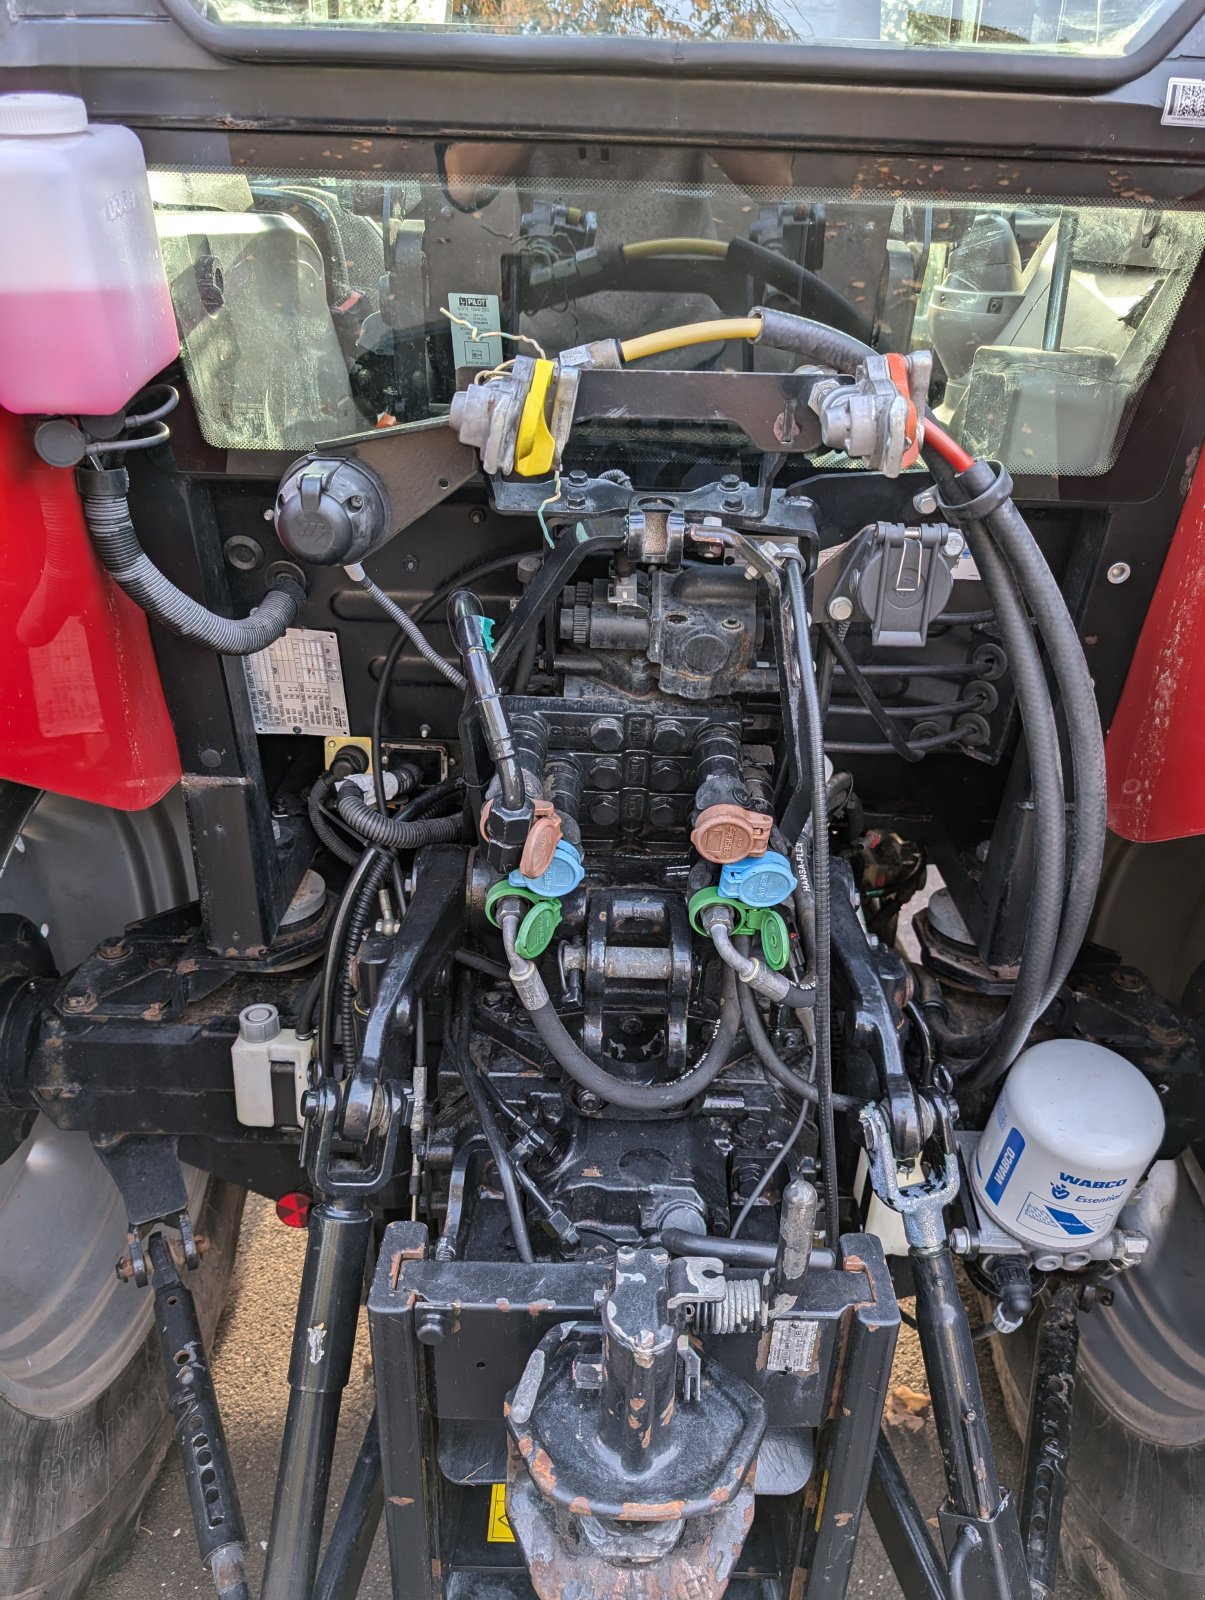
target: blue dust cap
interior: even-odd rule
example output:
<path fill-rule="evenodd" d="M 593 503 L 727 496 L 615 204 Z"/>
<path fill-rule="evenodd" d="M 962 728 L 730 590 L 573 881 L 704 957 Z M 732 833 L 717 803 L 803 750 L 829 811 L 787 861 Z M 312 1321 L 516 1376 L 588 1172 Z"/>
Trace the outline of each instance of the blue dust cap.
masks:
<path fill-rule="evenodd" d="M 581 882 L 585 875 L 577 848 L 570 842 L 562 839 L 557 843 L 552 861 L 541 875 L 533 878 L 524 875 L 516 869 L 509 874 L 509 882 L 512 886 L 527 888 L 544 897 L 563 897 L 571 893 Z"/>
<path fill-rule="evenodd" d="M 766 907 L 778 905 L 790 897 L 796 882 L 794 871 L 790 861 L 779 852 L 768 851 L 760 857 L 747 857 L 738 862 L 724 865 L 721 870 L 719 884 L 719 896 L 753 907 Z"/>

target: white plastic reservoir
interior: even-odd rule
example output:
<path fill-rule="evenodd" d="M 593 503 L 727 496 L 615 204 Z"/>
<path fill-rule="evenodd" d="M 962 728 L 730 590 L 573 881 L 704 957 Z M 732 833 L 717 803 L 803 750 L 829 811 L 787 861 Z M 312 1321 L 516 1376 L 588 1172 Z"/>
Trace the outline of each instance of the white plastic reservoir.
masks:
<path fill-rule="evenodd" d="M 1164 1116 L 1158 1095 L 1137 1068 L 1116 1053 L 1087 1041 L 1057 1038 L 1026 1049 L 1010 1070 L 978 1145 L 972 1165 L 972 1183 L 980 1204 L 1010 1235 L 1044 1250 L 1080 1250 L 1109 1234 L 1135 1183 L 1151 1162 L 1164 1136 Z"/>
<path fill-rule="evenodd" d="M 142 149 L 133 131 L 117 126 L 89 125 L 84 101 L 68 95 L 23 93 L 0 96 L 0 191 L 5 203 L 0 233 L 0 406 L 17 413 L 104 415 L 118 411 L 178 353 L 178 340 L 171 298 L 160 255 Z"/>

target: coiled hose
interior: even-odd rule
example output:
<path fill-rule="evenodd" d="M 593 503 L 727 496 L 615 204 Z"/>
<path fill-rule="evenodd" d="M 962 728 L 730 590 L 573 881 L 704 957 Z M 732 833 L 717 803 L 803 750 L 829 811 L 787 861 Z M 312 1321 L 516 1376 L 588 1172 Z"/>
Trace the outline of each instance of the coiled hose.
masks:
<path fill-rule="evenodd" d="M 323 802 L 335 783 L 333 772 L 327 771 L 321 774 L 309 791 L 307 798 L 307 813 L 314 833 L 324 847 L 337 859 L 350 866 L 355 864 L 359 859 L 361 852 L 339 835 L 328 819 L 323 809 Z"/>
<path fill-rule="evenodd" d="M 573 1040 L 557 1014 L 535 965 L 519 956 L 515 948 L 516 919 L 503 915 L 502 930 L 512 982 L 540 1040 L 565 1073 L 583 1088 L 608 1103 L 634 1112 L 679 1110 L 706 1089 L 729 1062 L 740 1024 L 736 975 L 724 966 L 720 1017 L 716 1032 L 702 1059 L 682 1077 L 664 1084 L 639 1084 L 622 1081 L 592 1060 Z"/>
<path fill-rule="evenodd" d="M 141 549 L 128 506 L 128 474 L 124 468 L 81 470 L 77 475 L 86 526 L 104 566 L 121 589 L 154 620 L 178 635 L 225 655 L 245 656 L 260 652 L 279 639 L 294 622 L 306 597 L 301 584 L 287 575 L 279 577 L 258 607 L 245 619 L 226 618 L 207 609 L 172 583 Z"/>
<path fill-rule="evenodd" d="M 371 844 L 390 850 L 414 850 L 430 844 L 459 842 L 463 834 L 463 818 L 458 816 L 409 820 L 403 815 L 383 816 L 366 804 L 357 784 L 345 782 L 338 791 L 338 810 L 340 816 L 354 832 Z"/>

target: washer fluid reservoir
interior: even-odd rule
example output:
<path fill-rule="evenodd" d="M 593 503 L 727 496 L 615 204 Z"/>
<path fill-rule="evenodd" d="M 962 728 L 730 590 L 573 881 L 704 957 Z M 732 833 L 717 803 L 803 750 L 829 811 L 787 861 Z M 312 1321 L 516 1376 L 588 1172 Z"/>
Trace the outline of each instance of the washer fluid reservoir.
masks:
<path fill-rule="evenodd" d="M 1135 1184 L 1152 1161 L 1164 1136 L 1164 1116 L 1158 1095 L 1138 1069 L 1114 1051 L 1084 1040 L 1054 1039 L 1027 1048 L 1011 1068 L 974 1154 L 971 1177 L 977 1200 L 1010 1235 L 1042 1250 L 1081 1250 L 1110 1234 Z"/>
<path fill-rule="evenodd" d="M 0 96 L 0 192 L 4 197 L 4 225 L 0 232 L 0 406 L 15 413 L 97 416 L 119 412 L 179 351 L 175 317 L 160 253 L 142 148 L 133 131 L 119 126 L 89 125 L 84 101 L 68 95 L 22 93 Z"/>

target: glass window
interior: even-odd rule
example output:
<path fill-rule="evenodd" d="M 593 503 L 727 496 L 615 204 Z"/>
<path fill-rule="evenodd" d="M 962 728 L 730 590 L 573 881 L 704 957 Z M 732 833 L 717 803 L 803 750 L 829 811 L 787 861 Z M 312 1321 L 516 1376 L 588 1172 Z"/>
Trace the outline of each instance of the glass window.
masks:
<path fill-rule="evenodd" d="M 226 25 L 322 28 L 465 30 L 498 35 L 538 36 L 542 34 L 623 37 L 670 40 L 790 42 L 829 45 L 881 44 L 929 49 L 967 48 L 1122 57 L 1175 9 L 1167 0 L 572 0 L 371 0 L 192 0 L 203 13 Z"/>
<path fill-rule="evenodd" d="M 1198 213 L 1076 202 L 993 205 L 980 197 L 925 199 L 800 189 L 787 156 L 598 147 L 573 150 L 499 144 L 451 146 L 441 174 L 153 171 L 152 187 L 191 392 L 205 438 L 216 447 L 239 450 L 296 449 L 375 426 L 442 415 L 456 387 L 518 352 L 554 354 L 580 344 L 719 317 L 743 316 L 761 303 L 818 316 L 886 350 L 933 349 L 938 413 L 974 452 L 1003 459 L 1014 473 L 1098 473 L 1108 470 L 1201 255 L 1205 222 Z M 770 368 L 781 358 L 746 343 L 715 342 L 653 359 L 662 367 Z M 606 433 L 635 453 L 665 444 L 665 429 L 628 430 L 592 422 L 575 430 L 570 449 L 596 447 Z"/>

